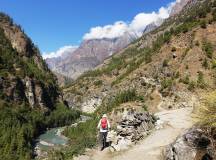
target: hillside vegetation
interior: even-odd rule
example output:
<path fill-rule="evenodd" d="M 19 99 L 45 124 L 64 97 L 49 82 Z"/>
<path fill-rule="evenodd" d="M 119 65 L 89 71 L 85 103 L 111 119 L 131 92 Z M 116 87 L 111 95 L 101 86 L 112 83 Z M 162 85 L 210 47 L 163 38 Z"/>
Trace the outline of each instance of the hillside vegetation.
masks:
<path fill-rule="evenodd" d="M 60 90 L 56 82 L 56 79 L 48 69 L 41 57 L 39 51 L 21 29 L 21 27 L 14 24 L 12 19 L 3 13 L 0 13 L 0 160 L 29 160 L 33 158 L 33 148 L 34 140 L 41 132 L 45 131 L 47 127 L 55 127 L 70 124 L 78 118 L 81 112 L 79 112 L 68 109 L 64 104 L 61 98 Z"/>
<path fill-rule="evenodd" d="M 102 99 L 102 101 L 94 112 L 94 117 L 97 118 L 103 113 L 110 113 L 122 103 L 128 102 L 123 100 L 116 104 L 115 101 L 121 93 L 133 90 L 139 96 L 134 96 L 128 101 L 138 101 L 151 112 L 157 112 L 157 97 L 161 96 L 164 100 L 164 107 L 171 108 L 178 108 L 180 103 L 186 99 L 190 99 L 194 94 L 196 98 L 202 95 L 200 93 L 216 89 L 215 81 L 216 39 L 215 33 L 216 29 L 216 1 L 206 0 L 194 1 L 189 3 L 181 12 L 180 14 L 169 18 L 159 27 L 155 30 L 143 36 L 123 50 L 117 54 L 108 59 L 94 70 L 85 73 L 74 82 L 68 85 L 63 88 L 64 96 L 73 106 L 82 110 L 85 107 L 91 107 L 90 105 L 86 106 L 86 101 Z M 73 144 L 72 148 L 76 151 L 72 154 L 77 154 L 77 150 L 82 151 L 81 147 L 92 147 L 95 143 L 88 145 L 83 145 L 77 149 L 75 146 L 85 139 L 74 140 L 73 134 L 78 134 L 82 132 L 82 126 L 74 129 L 72 128 L 67 129 L 65 134 L 72 138 Z M 92 140 L 96 140 L 94 137 L 96 130 L 91 128 L 88 133 L 90 133 Z M 95 120 L 87 122 L 88 126 L 94 126 Z"/>

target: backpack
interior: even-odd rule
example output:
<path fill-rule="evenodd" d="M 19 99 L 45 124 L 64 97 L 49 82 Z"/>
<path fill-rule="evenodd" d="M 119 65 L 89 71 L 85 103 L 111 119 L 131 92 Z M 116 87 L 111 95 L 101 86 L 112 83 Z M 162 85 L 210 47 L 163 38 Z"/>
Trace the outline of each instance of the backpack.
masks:
<path fill-rule="evenodd" d="M 102 118 L 101 121 L 101 125 L 102 129 L 107 129 L 107 118 Z"/>

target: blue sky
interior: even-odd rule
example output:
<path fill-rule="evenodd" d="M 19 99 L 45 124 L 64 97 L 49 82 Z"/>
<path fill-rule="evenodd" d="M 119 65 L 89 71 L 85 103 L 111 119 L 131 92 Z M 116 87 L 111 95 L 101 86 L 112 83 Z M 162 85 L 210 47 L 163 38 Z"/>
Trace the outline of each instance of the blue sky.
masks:
<path fill-rule="evenodd" d="M 153 11 L 158 11 L 159 7 L 166 6 L 172 1 L 170 0 L 102 0 L 12 0 L 14 1 L 6 0 L 2 0 L 0 6 L 0 11 L 4 12 L 8 14 L 13 18 L 15 22 L 21 25 L 25 32 L 29 35 L 36 45 L 40 48 L 41 52 L 50 52 L 58 50 L 60 47 L 68 45 L 78 45 L 82 40 L 84 35 L 89 32 L 90 28 L 97 26 L 102 26 L 110 24 L 113 24 L 117 21 L 123 21 L 126 23 L 130 23 L 136 15 L 143 12 L 146 13 L 150 13 Z"/>

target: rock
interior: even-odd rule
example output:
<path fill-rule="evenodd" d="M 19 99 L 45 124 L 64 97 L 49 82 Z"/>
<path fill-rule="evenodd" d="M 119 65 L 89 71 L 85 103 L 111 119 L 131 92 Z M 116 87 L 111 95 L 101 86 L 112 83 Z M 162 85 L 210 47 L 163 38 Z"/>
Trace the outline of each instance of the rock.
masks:
<path fill-rule="evenodd" d="M 167 148 L 166 151 L 165 156 L 166 154 L 166 160 L 194 160 L 199 154 L 199 156 L 201 159 L 208 158 L 210 159 L 216 156 L 214 149 L 212 149 L 210 145 L 211 141 L 205 134 L 202 130 L 194 128 L 193 128 L 188 131 L 182 136 L 178 137 L 176 141 Z M 214 152 L 211 151 L 213 150 Z"/>
<path fill-rule="evenodd" d="M 33 85 L 31 80 L 30 79 L 26 79 L 25 83 L 26 89 L 25 93 L 29 103 L 32 108 L 33 108 L 35 103 L 35 99 L 33 91 Z"/>
<path fill-rule="evenodd" d="M 75 124 L 71 124 L 71 127 L 77 127 L 78 123 L 73 123 Z"/>
<path fill-rule="evenodd" d="M 43 96 L 42 97 L 43 93 L 43 90 L 41 86 L 39 85 L 35 85 L 35 97 L 37 98 L 35 98 L 40 107 L 43 108 L 44 107 Z"/>
<path fill-rule="evenodd" d="M 163 128 L 164 121 L 161 121 L 160 119 L 156 121 L 156 129 L 158 130 Z"/>
<path fill-rule="evenodd" d="M 145 77 L 140 77 L 140 84 L 143 86 L 147 86 L 148 85 L 152 86 L 156 86 L 156 83 L 154 79 Z"/>
<path fill-rule="evenodd" d="M 91 98 L 84 102 L 81 107 L 83 112 L 89 113 L 93 113 L 97 108 L 97 107 L 101 105 L 102 101 L 103 100 L 98 97 L 95 96 Z"/>
<path fill-rule="evenodd" d="M 185 140 L 188 144 L 189 145 L 193 147 L 202 149 L 203 148 L 207 148 L 207 146 L 211 143 L 208 137 L 203 134 L 205 133 L 201 131 L 203 130 L 197 129 L 193 129 L 191 130 L 187 133 L 184 136 Z"/>
<path fill-rule="evenodd" d="M 147 112 L 143 113 L 138 113 L 134 111 L 130 110 L 127 110 L 127 112 L 124 112 L 123 118 L 119 121 L 117 127 L 117 132 L 111 131 L 110 135 L 111 134 L 112 136 L 111 140 L 112 144 L 111 142 L 112 153 L 114 151 L 118 151 L 127 149 L 131 144 L 135 144 L 136 143 L 148 134 L 149 131 L 153 128 L 155 123 L 155 119 L 152 115 Z"/>
<path fill-rule="evenodd" d="M 114 69 L 112 72 L 112 75 L 117 76 L 119 75 L 119 73 L 118 69 Z"/>
<path fill-rule="evenodd" d="M 177 56 L 175 52 L 173 53 L 172 54 L 173 59 L 177 58 Z"/>

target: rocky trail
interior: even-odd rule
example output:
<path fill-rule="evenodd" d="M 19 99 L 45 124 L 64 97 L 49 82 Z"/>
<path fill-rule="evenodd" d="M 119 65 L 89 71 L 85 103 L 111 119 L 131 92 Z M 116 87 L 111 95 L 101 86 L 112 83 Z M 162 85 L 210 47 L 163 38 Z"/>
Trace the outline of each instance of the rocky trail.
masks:
<path fill-rule="evenodd" d="M 164 110 L 160 109 L 160 112 L 156 113 L 155 115 L 160 118 L 160 119 L 157 126 L 155 130 L 153 130 L 151 134 L 141 141 L 136 145 L 125 151 L 112 153 L 108 148 L 103 151 L 98 150 L 96 149 L 87 151 L 86 155 L 83 155 L 75 158 L 75 160 L 111 160 L 109 159 L 116 160 L 129 160 L 133 159 L 140 160 L 161 160 L 163 156 L 163 151 L 167 145 L 168 145 L 175 141 L 175 140 L 179 135 L 183 134 L 185 130 L 190 128 L 193 124 L 193 121 L 191 116 L 192 112 L 192 108 L 190 107 L 186 107 L 188 108 L 184 108 L 173 110 Z"/>

